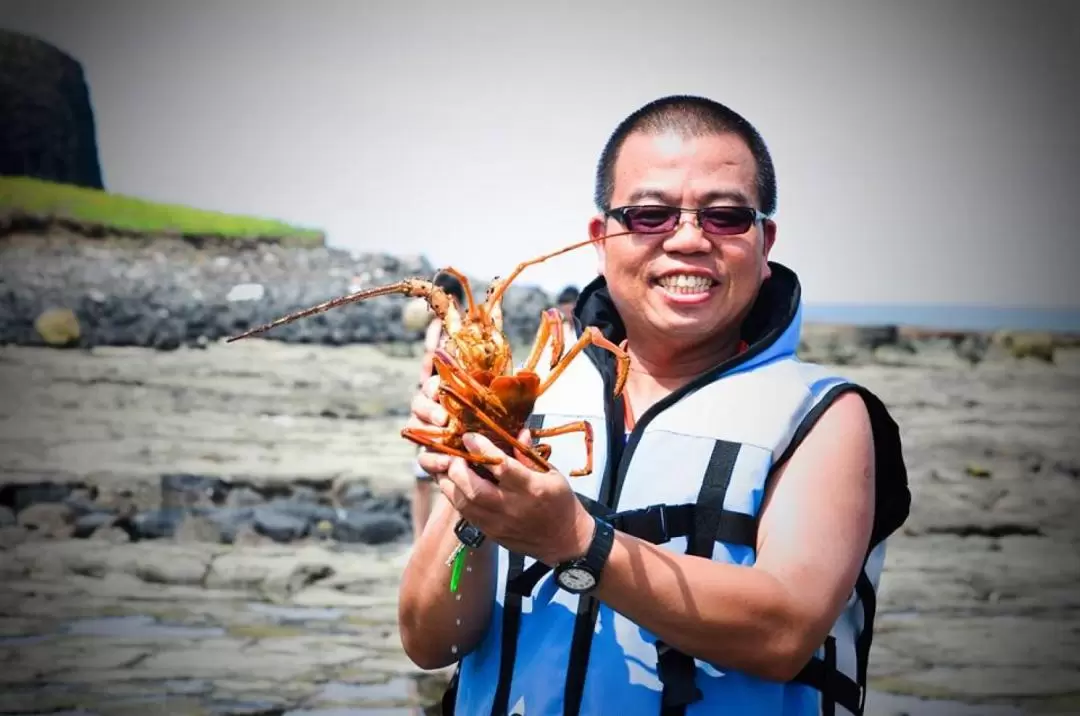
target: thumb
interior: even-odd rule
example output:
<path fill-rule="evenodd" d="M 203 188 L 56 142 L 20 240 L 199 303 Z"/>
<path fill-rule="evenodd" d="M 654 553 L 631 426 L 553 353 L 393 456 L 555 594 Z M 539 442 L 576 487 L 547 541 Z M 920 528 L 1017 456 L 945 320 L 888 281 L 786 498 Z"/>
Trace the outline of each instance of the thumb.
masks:
<path fill-rule="evenodd" d="M 485 457 L 495 458 L 501 460 L 503 464 L 488 466 L 493 471 L 505 469 L 507 462 L 510 458 L 501 450 L 487 437 L 479 433 L 467 433 L 462 436 L 462 442 L 464 446 L 470 453 Z"/>

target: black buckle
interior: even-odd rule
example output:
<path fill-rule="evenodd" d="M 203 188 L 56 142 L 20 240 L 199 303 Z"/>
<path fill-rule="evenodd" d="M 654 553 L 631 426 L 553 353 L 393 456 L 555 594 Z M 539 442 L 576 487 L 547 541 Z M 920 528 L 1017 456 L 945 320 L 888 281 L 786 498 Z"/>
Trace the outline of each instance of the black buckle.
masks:
<path fill-rule="evenodd" d="M 485 535 L 477 528 L 463 518 L 457 522 L 454 528 L 454 533 L 463 544 L 470 548 L 475 549 L 479 548 L 483 543 L 485 539 Z"/>
<path fill-rule="evenodd" d="M 666 508 L 660 504 L 616 514 L 611 521 L 615 528 L 630 535 L 654 544 L 662 544 L 670 540 L 667 521 Z"/>

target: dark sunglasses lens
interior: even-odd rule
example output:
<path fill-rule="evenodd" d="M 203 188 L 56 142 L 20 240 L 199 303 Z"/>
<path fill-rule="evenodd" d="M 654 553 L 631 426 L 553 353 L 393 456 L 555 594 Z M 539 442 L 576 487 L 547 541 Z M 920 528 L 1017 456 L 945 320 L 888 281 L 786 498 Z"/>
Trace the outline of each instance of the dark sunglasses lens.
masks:
<path fill-rule="evenodd" d="M 679 212 L 673 209 L 662 207 L 632 207 L 624 210 L 625 224 L 630 231 L 642 233 L 654 233 L 670 231 L 677 223 Z"/>
<path fill-rule="evenodd" d="M 743 208 L 733 207 L 718 207 L 705 210 L 701 217 L 702 229 L 707 233 L 723 235 L 731 235 L 744 233 L 749 230 L 753 222 L 753 213 Z"/>

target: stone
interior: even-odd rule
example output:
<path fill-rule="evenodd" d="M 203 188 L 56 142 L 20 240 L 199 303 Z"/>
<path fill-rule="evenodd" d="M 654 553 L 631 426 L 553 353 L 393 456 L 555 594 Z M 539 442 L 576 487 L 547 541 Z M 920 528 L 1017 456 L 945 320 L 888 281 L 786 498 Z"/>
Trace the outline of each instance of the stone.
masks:
<path fill-rule="evenodd" d="M 39 337 L 48 345 L 56 347 L 68 346 L 77 342 L 81 335 L 79 320 L 73 311 L 67 308 L 57 307 L 59 308 L 50 308 L 41 313 L 34 322 L 34 327 Z"/>

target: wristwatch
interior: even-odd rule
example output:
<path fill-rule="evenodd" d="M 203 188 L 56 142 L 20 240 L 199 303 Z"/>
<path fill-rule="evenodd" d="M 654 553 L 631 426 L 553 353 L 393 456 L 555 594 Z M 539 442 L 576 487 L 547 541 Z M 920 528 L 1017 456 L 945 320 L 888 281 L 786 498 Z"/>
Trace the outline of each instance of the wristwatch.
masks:
<path fill-rule="evenodd" d="M 584 556 L 558 564 L 554 570 L 554 578 L 559 587 L 573 594 L 584 594 L 594 590 L 599 582 L 602 571 L 608 560 L 614 543 L 614 528 L 606 522 L 594 516 L 595 529 L 589 548 Z"/>

